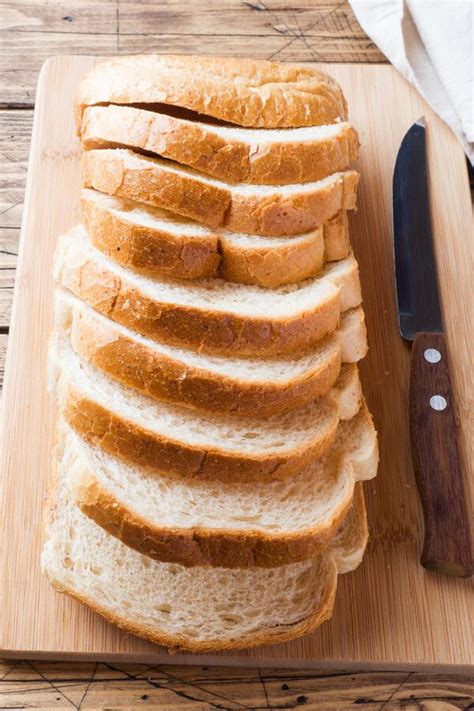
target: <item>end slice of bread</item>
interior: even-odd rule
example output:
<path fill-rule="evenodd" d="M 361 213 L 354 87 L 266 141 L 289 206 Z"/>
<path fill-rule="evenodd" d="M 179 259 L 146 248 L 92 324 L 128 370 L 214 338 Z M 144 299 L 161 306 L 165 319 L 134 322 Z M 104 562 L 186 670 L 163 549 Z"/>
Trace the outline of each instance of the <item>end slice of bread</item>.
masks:
<path fill-rule="evenodd" d="M 259 285 L 270 288 L 297 282 L 316 275 L 327 261 L 343 259 L 349 255 L 350 247 L 347 214 L 343 211 L 320 227 L 308 233 L 294 236 L 266 237 L 229 232 L 224 229 L 212 230 L 193 221 L 158 208 L 148 206 L 125 199 L 106 195 L 90 189 L 83 189 L 81 203 L 82 221 L 95 247 L 121 265 L 150 276 L 181 279 L 220 277 L 233 282 Z"/>
<path fill-rule="evenodd" d="M 69 446 L 74 449 L 77 463 L 71 476 L 76 502 L 83 512 L 110 533 L 140 552 L 157 560 L 185 565 L 210 565 L 228 567 L 275 566 L 312 558 L 327 549 L 352 504 L 356 479 L 374 477 L 377 469 L 377 437 L 369 414 L 364 404 L 358 414 L 341 426 L 330 450 L 321 458 L 309 464 L 302 472 L 284 480 L 268 480 L 263 488 L 260 483 L 214 482 L 184 479 L 149 472 L 126 463 L 87 444 L 68 428 L 66 438 Z M 357 460 L 357 475 L 351 462 Z"/>
<path fill-rule="evenodd" d="M 83 115 L 81 129 L 82 146 L 85 150 L 122 147 L 145 151 L 187 165 L 212 177 L 233 183 L 271 184 L 278 185 L 316 181 L 347 168 L 352 160 L 357 160 L 359 143 L 357 133 L 349 123 L 341 122 L 322 126 L 291 129 L 252 129 L 218 125 L 185 119 L 136 107 L 110 105 L 87 108 Z"/>
<path fill-rule="evenodd" d="M 269 236 L 291 235 L 310 231 L 332 218 L 342 209 L 353 209 L 356 204 L 356 192 L 359 176 L 356 171 L 339 172 L 317 181 L 279 186 L 267 185 L 230 184 L 207 177 L 194 170 L 161 158 L 146 157 L 127 149 L 104 149 L 85 152 L 82 157 L 83 185 L 107 194 L 125 198 L 168 210 L 197 221 L 214 229 L 222 227 L 232 231 Z"/>

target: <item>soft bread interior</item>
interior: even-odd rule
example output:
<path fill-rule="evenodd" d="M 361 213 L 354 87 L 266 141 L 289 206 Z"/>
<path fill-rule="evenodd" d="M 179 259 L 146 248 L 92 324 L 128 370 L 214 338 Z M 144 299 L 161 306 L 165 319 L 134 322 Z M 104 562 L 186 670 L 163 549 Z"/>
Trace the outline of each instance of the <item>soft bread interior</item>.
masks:
<path fill-rule="evenodd" d="M 42 567 L 57 589 L 85 603 L 128 631 L 168 646 L 196 651 L 257 645 L 291 638 L 315 628 L 331 615 L 336 585 L 337 569 L 348 569 L 358 561 L 366 543 L 363 497 L 361 492 L 340 531 L 340 547 L 329 554 L 307 561 L 271 568 L 230 569 L 214 567 L 186 567 L 175 564 L 157 562 L 129 548 L 91 521 L 74 505 L 70 477 L 77 463 L 75 451 L 60 440 L 58 444 L 58 468 L 56 485 L 51 495 L 46 524 L 46 539 L 42 555 Z M 351 536 L 344 533 L 344 526 L 351 526 Z"/>
<path fill-rule="evenodd" d="M 192 649 L 202 643 L 241 646 L 248 636 L 255 645 L 269 639 L 283 627 L 288 629 L 310 618 L 321 605 L 333 596 L 336 583 L 336 567 L 331 559 L 318 559 L 274 569 L 230 569 L 210 567 L 185 567 L 175 564 L 157 562 L 129 548 L 91 521 L 74 505 L 67 482 L 68 472 L 73 471 L 76 461 L 73 452 L 66 448 L 60 460 L 59 479 L 42 556 L 42 566 L 53 584 L 63 592 L 71 594 L 122 626 L 167 645 Z M 325 617 L 333 607 L 329 603 Z"/>
<path fill-rule="evenodd" d="M 300 473 L 283 481 L 269 480 L 263 488 L 260 483 L 216 482 L 183 479 L 150 473 L 138 467 L 126 463 L 84 442 L 67 427 L 67 439 L 81 463 L 74 485 L 79 499 L 85 498 L 93 505 L 94 490 L 99 488 L 108 493 L 111 500 L 126 508 L 130 519 L 142 520 L 160 528 L 200 529 L 253 532 L 279 536 L 315 527 L 322 532 L 330 528 L 339 511 L 344 510 L 352 499 L 356 474 L 352 465 L 352 459 L 358 459 L 358 478 L 370 479 L 376 474 L 376 435 L 370 418 L 364 406 L 356 416 L 340 427 L 333 445 L 326 455 L 310 464 Z"/>

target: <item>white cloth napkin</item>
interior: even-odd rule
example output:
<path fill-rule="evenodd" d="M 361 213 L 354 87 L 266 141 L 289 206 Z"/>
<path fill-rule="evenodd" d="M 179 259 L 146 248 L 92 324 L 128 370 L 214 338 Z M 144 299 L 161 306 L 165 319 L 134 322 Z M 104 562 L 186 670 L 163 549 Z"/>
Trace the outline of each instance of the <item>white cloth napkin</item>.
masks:
<path fill-rule="evenodd" d="M 349 0 L 357 19 L 364 30 L 390 61 L 418 90 L 429 104 L 446 122 L 458 136 L 472 164 L 474 163 L 474 63 L 473 40 L 474 0 Z"/>

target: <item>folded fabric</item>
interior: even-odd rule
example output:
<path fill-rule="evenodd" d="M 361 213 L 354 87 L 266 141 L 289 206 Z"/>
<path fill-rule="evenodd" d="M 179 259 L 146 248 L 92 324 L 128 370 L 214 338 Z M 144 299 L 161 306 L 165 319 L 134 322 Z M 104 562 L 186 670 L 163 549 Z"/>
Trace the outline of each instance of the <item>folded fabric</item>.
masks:
<path fill-rule="evenodd" d="M 355 15 L 364 30 L 391 62 L 418 90 L 429 104 L 457 135 L 470 161 L 474 165 L 474 149 L 473 6 L 472 0 L 349 0 Z"/>

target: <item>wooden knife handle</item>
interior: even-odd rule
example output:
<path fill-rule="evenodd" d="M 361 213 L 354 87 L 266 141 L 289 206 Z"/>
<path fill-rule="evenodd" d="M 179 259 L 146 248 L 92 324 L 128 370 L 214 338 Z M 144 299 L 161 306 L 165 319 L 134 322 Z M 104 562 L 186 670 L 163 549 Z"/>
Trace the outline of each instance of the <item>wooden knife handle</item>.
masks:
<path fill-rule="evenodd" d="M 412 351 L 409 412 L 411 448 L 416 480 L 424 515 L 425 537 L 421 560 L 422 565 L 431 570 L 453 576 L 466 577 L 472 575 L 473 567 L 469 509 L 460 454 L 459 454 L 447 349 L 444 334 L 420 333 L 415 336 Z"/>

